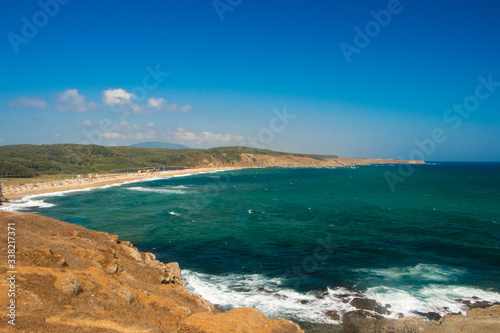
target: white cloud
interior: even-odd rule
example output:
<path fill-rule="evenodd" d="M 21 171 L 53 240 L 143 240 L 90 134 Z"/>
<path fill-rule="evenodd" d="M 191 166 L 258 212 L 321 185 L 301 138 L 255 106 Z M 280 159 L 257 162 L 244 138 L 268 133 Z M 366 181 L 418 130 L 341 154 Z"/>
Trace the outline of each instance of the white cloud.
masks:
<path fill-rule="evenodd" d="M 21 108 L 36 107 L 41 108 L 45 108 L 46 106 L 46 102 L 42 98 L 32 97 L 20 97 L 20 98 L 10 101 L 10 106 L 12 107 Z"/>
<path fill-rule="evenodd" d="M 135 97 L 133 94 L 128 92 L 123 89 L 119 88 L 121 89 L 110 89 L 103 91 L 103 101 L 105 104 L 112 105 L 121 105 L 131 103 Z"/>
<path fill-rule="evenodd" d="M 121 121 L 120 123 L 114 126 L 114 130 L 116 131 L 127 132 L 142 130 L 142 127 L 136 124 L 131 124 L 127 121 Z"/>
<path fill-rule="evenodd" d="M 103 137 L 108 138 L 119 138 L 124 139 L 125 137 L 126 136 L 116 132 L 105 132 L 107 133 L 103 133 Z"/>
<path fill-rule="evenodd" d="M 86 102 L 86 97 L 78 93 L 77 89 L 70 89 L 63 92 L 60 96 L 58 100 L 57 109 L 61 111 L 68 112 L 85 112 L 95 107 L 95 104 L 92 102 Z"/>
<path fill-rule="evenodd" d="M 163 106 L 161 105 L 167 101 L 163 98 L 149 98 L 148 101 L 148 105 L 151 107 L 159 109 Z"/>
<path fill-rule="evenodd" d="M 94 123 L 89 119 L 87 119 L 83 121 L 82 124 L 82 125 L 89 126 L 90 126 Z"/>
<path fill-rule="evenodd" d="M 150 122 L 146 125 L 149 127 L 155 127 L 155 124 L 152 122 Z"/>
<path fill-rule="evenodd" d="M 188 141 L 196 143 L 219 143 L 240 142 L 244 140 L 244 136 L 236 136 L 229 134 L 217 134 L 206 131 L 199 133 L 191 132 L 179 127 L 174 134 L 175 138 L 181 141 Z"/>

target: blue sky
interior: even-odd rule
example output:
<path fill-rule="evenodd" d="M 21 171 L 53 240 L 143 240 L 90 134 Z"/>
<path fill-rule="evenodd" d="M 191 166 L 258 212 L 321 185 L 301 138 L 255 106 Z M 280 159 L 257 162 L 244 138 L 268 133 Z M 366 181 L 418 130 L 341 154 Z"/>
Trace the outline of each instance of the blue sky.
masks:
<path fill-rule="evenodd" d="M 42 0 L 38 1 L 4 1 L 0 17 L 0 118 L 0 145 L 14 144 L 91 143 L 106 145 L 125 145 L 146 141 L 176 142 L 193 147 L 206 147 L 242 144 L 289 152 L 335 154 L 346 157 L 421 158 L 428 160 L 467 160 L 500 161 L 500 4 L 496 1 L 432 1 L 428 0 L 352 1 L 271 1 L 251 0 L 181 1 L 162 0 L 120 1 Z"/>

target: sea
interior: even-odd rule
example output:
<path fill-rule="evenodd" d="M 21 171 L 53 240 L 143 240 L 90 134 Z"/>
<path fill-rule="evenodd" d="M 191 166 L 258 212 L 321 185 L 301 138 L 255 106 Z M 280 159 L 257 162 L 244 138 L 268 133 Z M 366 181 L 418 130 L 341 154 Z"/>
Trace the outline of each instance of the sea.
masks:
<path fill-rule="evenodd" d="M 356 309 L 349 303 L 355 298 L 374 299 L 389 310 L 385 317 L 423 316 L 427 313 L 466 313 L 466 302 L 500 302 L 500 163 L 435 163 L 407 166 L 404 171 L 397 165 L 363 166 L 351 168 L 311 169 L 243 169 L 165 178 L 157 178 L 98 188 L 31 196 L 1 207 L 5 210 L 34 212 L 92 229 L 119 235 L 120 239 L 130 241 L 142 251 L 152 252 L 163 262 L 179 262 L 188 289 L 208 300 L 223 311 L 245 306 L 256 308 L 271 318 L 280 317 L 301 322 L 339 324 L 327 314 L 332 310 L 340 315 Z M 400 175 L 395 186 L 388 186 L 387 174 Z"/>

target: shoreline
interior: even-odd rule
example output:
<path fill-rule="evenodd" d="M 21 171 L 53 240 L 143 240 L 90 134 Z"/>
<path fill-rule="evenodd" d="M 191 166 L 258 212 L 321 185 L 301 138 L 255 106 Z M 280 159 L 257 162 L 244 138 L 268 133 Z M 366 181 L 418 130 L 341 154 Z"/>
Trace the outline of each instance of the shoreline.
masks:
<path fill-rule="evenodd" d="M 37 327 L 47 331 L 85 329 L 96 331 L 107 331 L 108 327 L 118 328 L 117 331 L 141 331 L 160 332 L 184 329 L 190 332 L 209 332 L 213 333 L 230 331 L 315 333 L 370 332 L 376 333 L 397 332 L 443 333 L 448 332 L 483 333 L 498 332 L 500 325 L 500 306 L 494 304 L 486 306 L 469 307 L 466 315 L 450 314 L 436 320 L 427 320 L 413 316 L 396 319 L 389 319 L 362 309 L 345 313 L 339 324 L 321 324 L 268 317 L 258 310 L 248 307 L 239 307 L 226 312 L 218 310 L 214 304 L 188 289 L 177 262 L 165 263 L 157 260 L 152 252 L 141 252 L 129 241 L 119 240 L 119 236 L 100 231 L 96 231 L 72 224 L 29 213 L 0 213 L 1 225 L 14 225 L 17 232 L 16 243 L 23 255 L 16 261 L 16 278 L 24 282 L 18 286 L 19 295 L 16 299 L 16 326 L 25 331 L 31 331 L 35 323 L 41 323 Z M 7 307 L 8 298 L 0 299 L 0 305 Z M 141 315 L 131 323 L 131 313 L 137 313 Z M 6 272 L 10 268 L 1 263 L 0 270 Z"/>
<path fill-rule="evenodd" d="M 177 170 L 173 170 L 143 173 L 103 174 L 93 178 L 75 179 L 62 178 L 59 180 L 40 182 L 35 180 L 31 183 L 16 187 L 10 186 L 3 187 L 3 196 L 11 202 L 21 200 L 24 196 L 47 194 L 87 189 L 113 185 L 119 185 L 136 181 L 167 178 L 178 176 L 183 176 L 224 171 L 243 169 L 242 167 L 212 167 L 208 168 L 200 168 Z"/>

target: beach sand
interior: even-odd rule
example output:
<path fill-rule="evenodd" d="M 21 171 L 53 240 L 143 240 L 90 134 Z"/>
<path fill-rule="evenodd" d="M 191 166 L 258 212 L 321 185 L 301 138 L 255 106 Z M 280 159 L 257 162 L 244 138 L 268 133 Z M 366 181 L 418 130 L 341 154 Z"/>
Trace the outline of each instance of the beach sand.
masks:
<path fill-rule="evenodd" d="M 83 180 L 83 175 L 79 180 L 75 177 L 62 177 L 58 180 L 48 181 L 40 181 L 35 179 L 22 185 L 12 185 L 4 186 L 3 191 L 4 197 L 9 200 L 18 200 L 27 195 L 41 194 L 89 188 L 122 183 L 144 179 L 155 178 L 166 178 L 174 176 L 220 171 L 239 169 L 234 167 L 215 167 L 211 168 L 201 168 L 152 172 L 136 173 L 110 174 L 100 174 L 96 177 L 94 173 L 92 180 L 87 174 Z"/>

